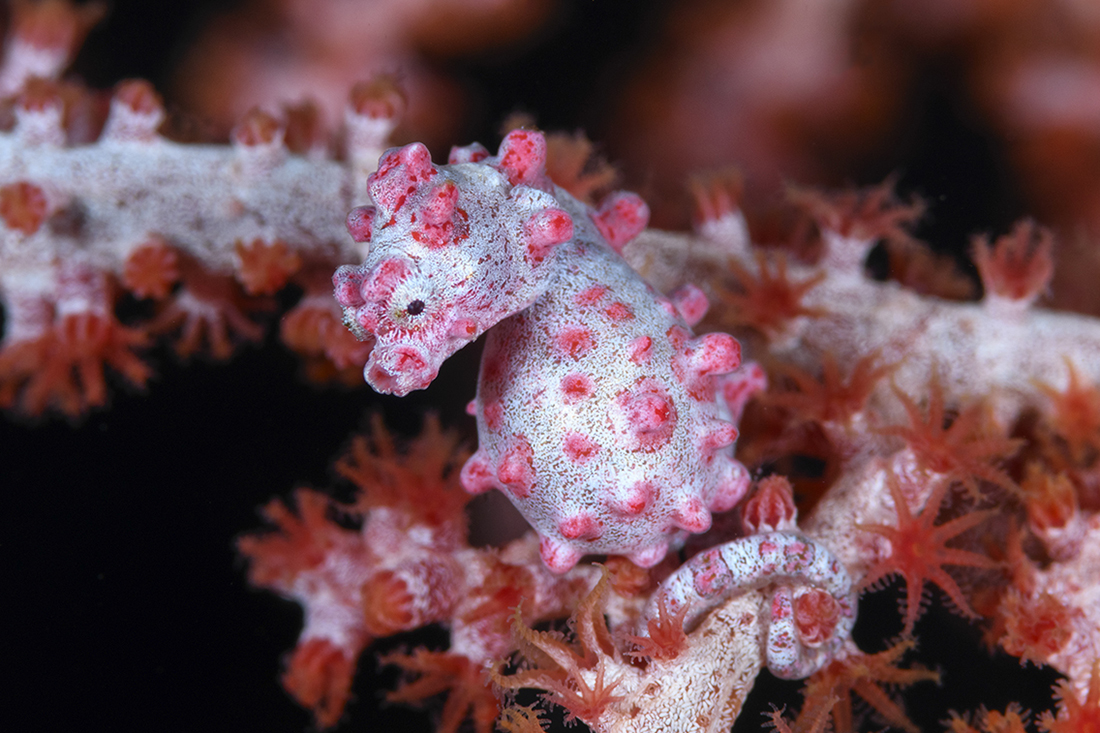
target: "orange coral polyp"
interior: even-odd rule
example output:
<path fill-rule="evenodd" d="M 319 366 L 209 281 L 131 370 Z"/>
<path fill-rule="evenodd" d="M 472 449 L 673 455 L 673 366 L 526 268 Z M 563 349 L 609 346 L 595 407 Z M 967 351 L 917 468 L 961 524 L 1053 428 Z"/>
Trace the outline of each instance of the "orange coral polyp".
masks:
<path fill-rule="evenodd" d="M 163 101 L 151 83 L 143 79 L 128 79 L 121 82 L 116 86 L 113 98 L 124 104 L 133 111 L 139 113 L 153 115 L 159 112 L 163 112 Z"/>
<path fill-rule="evenodd" d="M 17 230 L 25 236 L 30 236 L 36 233 L 44 222 L 49 212 L 49 201 L 42 188 L 28 181 L 18 181 L 0 186 L 0 218 L 9 229 Z"/>
<path fill-rule="evenodd" d="M 833 730 L 837 733 L 850 733 L 854 731 L 852 713 L 852 693 L 856 694 L 892 725 L 909 733 L 920 733 L 920 729 L 907 717 L 903 708 L 889 696 L 883 686 L 906 686 L 922 681 L 939 682 L 939 673 L 919 667 L 906 669 L 896 666 L 901 657 L 916 644 L 912 639 L 900 641 L 882 652 L 871 654 L 855 651 L 835 660 L 808 679 L 803 696 L 808 702 L 829 698 L 837 700 L 832 707 Z M 806 704 L 794 724 L 794 731 L 807 730 L 810 723 L 821 714 L 813 704 Z"/>
<path fill-rule="evenodd" d="M 1042 470 L 1038 465 L 1033 463 L 1028 466 L 1027 475 L 1021 487 L 1025 497 L 1029 524 L 1038 531 L 1064 528 L 1080 513 L 1075 489 L 1072 483 L 1064 473 L 1053 475 Z"/>
<path fill-rule="evenodd" d="M 823 271 L 802 280 L 794 280 L 789 277 L 786 257 L 781 253 L 772 261 L 761 251 L 755 253 L 756 273 L 734 261 L 730 262 L 731 271 L 737 284 L 735 289 L 720 293 L 720 297 L 732 308 L 732 322 L 753 327 L 771 337 L 779 335 L 788 323 L 799 317 L 818 317 L 824 315 L 824 310 L 804 305 L 802 301 L 808 292 L 825 279 L 826 275 Z"/>
<path fill-rule="evenodd" d="M 1027 596 L 1011 587 L 1006 593 L 997 610 L 997 615 L 1004 621 L 1004 633 L 998 642 L 1004 650 L 1023 661 L 1030 661 L 1041 665 L 1063 649 L 1072 636 L 1072 626 L 1080 620 L 1080 613 L 1075 613 L 1051 594 L 1044 592 L 1034 596 Z"/>
<path fill-rule="evenodd" d="M 1050 407 L 1047 419 L 1056 434 L 1064 440 L 1068 446 L 1073 460 L 1084 463 L 1090 451 L 1100 451 L 1100 388 L 1082 378 L 1073 362 L 1066 356 L 1065 361 L 1068 372 L 1065 390 L 1058 390 L 1044 383 L 1037 382 L 1036 386 L 1048 399 Z"/>
<path fill-rule="evenodd" d="M 232 355 L 239 342 L 257 342 L 263 337 L 263 328 L 249 318 L 249 313 L 270 307 L 264 300 L 247 298 L 232 277 L 210 272 L 189 258 L 181 258 L 179 263 L 182 286 L 174 296 L 163 303 L 156 316 L 148 325 L 150 331 L 157 334 L 178 333 L 174 346 L 177 353 L 184 359 L 203 352 L 218 360 L 224 360 Z"/>
<path fill-rule="evenodd" d="M 467 718 L 471 720 L 475 733 L 492 733 L 500 707 L 491 687 L 487 682 L 483 668 L 462 655 L 446 652 L 437 652 L 419 648 L 408 654 L 395 653 L 382 656 L 379 663 L 396 665 L 418 677 L 404 683 L 397 690 L 387 694 L 387 701 L 395 702 L 418 703 L 445 692 L 446 698 L 436 733 L 457 733 L 462 722 Z"/>
<path fill-rule="evenodd" d="M 148 298 L 161 299 L 167 296 L 180 277 L 178 252 L 160 237 L 153 237 L 146 243 L 134 249 L 127 258 L 123 268 L 122 279 L 123 285 L 138 298 Z"/>
<path fill-rule="evenodd" d="M 407 106 L 407 101 L 401 88 L 393 78 L 388 76 L 379 76 L 372 80 L 358 83 L 352 87 L 349 97 L 349 107 L 355 114 L 374 119 L 395 119 L 400 117 Z"/>
<path fill-rule="evenodd" d="M 24 43 L 37 48 L 66 53 L 75 52 L 90 29 L 99 22 L 106 10 L 106 5 L 99 3 L 90 3 L 78 5 L 60 0 L 46 0 L 37 3 L 21 2 L 13 3 L 12 11 L 14 15 L 12 22 L 14 36 Z"/>
<path fill-rule="evenodd" d="M 1083 697 L 1066 681 L 1059 682 L 1055 689 L 1055 696 L 1059 701 L 1057 716 L 1045 711 L 1039 719 L 1039 729 L 1045 733 L 1097 733 L 1100 729 L 1100 659 L 1094 659 L 1087 690 Z"/>
<path fill-rule="evenodd" d="M 592 142 L 583 133 L 578 131 L 572 135 L 561 133 L 551 133 L 546 136 L 547 146 L 547 174 L 555 184 L 565 189 L 579 200 L 592 204 L 612 187 L 618 177 L 618 171 L 598 155 Z"/>
<path fill-rule="evenodd" d="M 46 333 L 36 338 L 5 345 L 0 352 L 0 404 L 7 406 L 18 404 L 25 414 L 40 415 L 48 409 L 55 409 L 74 419 L 91 408 L 105 404 L 107 399 L 105 366 L 109 366 L 135 387 L 144 387 L 152 372 L 135 352 L 149 344 L 145 330 L 123 326 L 111 315 L 83 312 L 66 315 Z"/>
<path fill-rule="evenodd" d="M 1053 233 L 1049 230 L 1039 226 L 1032 220 L 1027 219 L 1017 223 L 1011 232 L 1000 237 L 991 245 L 987 236 L 975 237 L 972 246 L 972 256 L 978 269 L 986 294 L 994 294 L 1011 300 L 1024 301 L 1034 300 L 1047 288 L 1054 273 L 1053 251 Z"/>
<path fill-rule="evenodd" d="M 795 627 L 803 644 L 813 647 L 818 646 L 831 638 L 840 618 L 840 607 L 832 595 L 820 589 L 812 589 L 795 598 L 794 607 Z"/>
<path fill-rule="evenodd" d="M 741 509 L 742 521 L 747 531 L 754 533 L 785 531 L 796 529 L 797 510 L 795 506 L 793 488 L 789 480 L 785 476 L 773 475 L 760 480 L 757 484 L 755 492 L 744 503 Z"/>
<path fill-rule="evenodd" d="M 348 700 L 356 663 L 356 657 L 350 657 L 326 639 L 314 638 L 301 643 L 291 655 L 282 678 L 283 687 L 302 705 L 313 710 L 318 726 L 322 728 L 332 727 L 339 721 Z"/>
<path fill-rule="evenodd" d="M 406 582 L 392 571 L 384 570 L 372 576 L 362 588 L 364 622 L 372 635 L 381 637 L 386 636 L 415 627 L 417 620 L 412 609 L 413 599 Z"/>
<path fill-rule="evenodd" d="M 328 518 L 331 502 L 328 497 L 314 490 L 302 488 L 294 492 L 294 511 L 279 499 L 272 500 L 263 509 L 263 516 L 278 528 L 277 532 L 245 536 L 239 539 L 237 545 L 238 551 L 250 560 L 249 579 L 254 585 L 267 586 L 278 584 L 289 585 L 298 574 L 322 563 L 326 555 L 337 543 L 340 536 L 350 534 L 330 522 Z"/>
<path fill-rule="evenodd" d="M 806 188 L 791 187 L 788 191 L 788 196 L 795 205 L 803 209 L 817 224 L 821 229 L 831 231 L 842 237 L 873 243 L 880 239 L 902 241 L 911 238 L 908 229 L 916 223 L 925 212 L 926 206 L 920 199 L 914 198 L 905 204 L 895 195 L 896 177 L 892 175 L 876 186 L 828 193 Z"/>
<path fill-rule="evenodd" d="M 785 392 L 767 395 L 769 401 L 795 409 L 803 417 L 823 424 L 848 425 L 854 416 L 859 414 L 881 379 L 895 371 L 899 364 L 880 364 L 880 353 L 874 351 L 859 358 L 846 378 L 842 378 L 836 357 L 829 351 L 822 356 L 822 372 L 819 379 L 792 365 L 780 366 L 781 373 L 789 378 L 798 388 L 798 392 Z"/>
<path fill-rule="evenodd" d="M 235 143 L 247 147 L 253 147 L 266 146 L 281 141 L 283 131 L 281 122 L 272 115 L 255 107 L 247 113 L 232 131 L 232 138 Z"/>
<path fill-rule="evenodd" d="M 996 514 L 994 510 L 974 511 L 939 525 L 934 524 L 950 486 L 948 481 L 938 480 L 922 510 L 914 516 L 899 483 L 899 477 L 891 473 L 887 477 L 887 484 L 894 503 L 897 518 L 895 525 L 862 525 L 860 529 L 880 535 L 889 542 L 890 552 L 868 569 L 861 584 L 864 589 L 875 587 L 880 581 L 892 575 L 900 575 L 905 580 L 906 588 L 903 635 L 910 636 L 923 607 L 921 602 L 925 582 L 930 581 L 941 589 L 960 613 L 969 618 L 977 618 L 956 582 L 943 567 L 948 565 L 993 569 L 998 563 L 986 556 L 971 551 L 947 547 L 947 542 Z"/>
<path fill-rule="evenodd" d="M 981 498 L 979 480 L 986 481 L 1016 493 L 1019 489 L 1010 476 L 995 464 L 1014 455 L 1024 441 L 991 434 L 988 409 L 983 403 L 975 403 L 963 409 L 948 423 L 943 389 L 938 373 L 934 372 L 929 387 L 927 417 L 913 399 L 893 385 L 893 393 L 902 404 L 911 422 L 908 426 L 891 426 L 879 429 L 881 434 L 901 437 L 916 456 L 922 467 L 944 479 L 961 481 L 973 497 Z"/>
<path fill-rule="evenodd" d="M 289 248 L 285 242 L 279 241 L 270 242 L 260 239 L 255 239 L 248 243 L 237 242 L 235 249 L 238 257 L 238 278 L 249 295 L 269 295 L 277 292 L 284 287 L 292 275 L 302 267 L 302 260 L 298 252 Z"/>
<path fill-rule="evenodd" d="M 677 612 L 669 612 L 666 596 L 662 594 L 658 599 L 658 614 L 656 618 L 647 620 L 647 637 L 630 635 L 626 638 L 635 646 L 635 651 L 629 653 L 631 657 L 667 660 L 674 659 L 684 648 L 687 642 L 687 635 L 684 631 L 684 622 L 688 609 L 687 605 L 682 606 Z"/>
<path fill-rule="evenodd" d="M 744 179 L 739 170 L 727 169 L 705 174 L 698 174 L 689 179 L 688 186 L 693 205 L 693 219 L 696 226 L 715 221 L 739 211 L 744 193 Z"/>
<path fill-rule="evenodd" d="M 571 620 L 577 643 L 572 645 L 553 632 L 535 631 L 524 622 L 518 607 L 513 615 L 512 628 L 522 653 L 538 665 L 511 675 L 503 675 L 497 669 L 492 672 L 493 682 L 505 689 L 535 688 L 546 690 L 554 701 L 567 710 L 566 722 L 578 719 L 592 726 L 608 708 L 623 698 L 615 693 L 619 679 L 605 680 L 607 662 L 620 659 L 604 620 L 602 611 L 610 585 L 607 569 L 587 596 L 579 602 Z M 583 671 L 594 671 L 592 683 L 588 682 Z"/>

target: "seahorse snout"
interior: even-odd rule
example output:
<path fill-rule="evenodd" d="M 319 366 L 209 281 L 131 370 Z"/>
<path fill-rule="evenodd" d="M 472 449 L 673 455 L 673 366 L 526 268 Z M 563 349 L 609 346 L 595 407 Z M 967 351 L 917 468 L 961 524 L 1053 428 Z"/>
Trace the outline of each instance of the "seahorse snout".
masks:
<path fill-rule="evenodd" d="M 401 396 L 407 395 L 411 391 L 426 388 L 437 376 L 439 364 L 431 361 L 425 352 L 413 346 L 401 345 L 383 349 L 375 348 L 365 368 L 365 376 L 367 381 L 376 391 Z"/>

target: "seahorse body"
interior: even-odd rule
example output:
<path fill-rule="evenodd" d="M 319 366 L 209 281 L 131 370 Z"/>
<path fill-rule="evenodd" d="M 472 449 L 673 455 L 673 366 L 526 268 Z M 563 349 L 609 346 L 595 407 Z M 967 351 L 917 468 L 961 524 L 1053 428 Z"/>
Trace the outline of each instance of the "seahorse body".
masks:
<path fill-rule="evenodd" d="M 493 159 L 479 145 L 454 150 L 448 166 L 432 166 L 422 145 L 388 151 L 367 186 L 375 206 L 351 212 L 348 230 L 372 247 L 363 266 L 341 268 L 333 278 L 349 327 L 375 342 L 365 377 L 377 390 L 399 394 L 428 386 L 446 357 L 488 329 L 477 394 L 469 409 L 478 420 L 479 448 L 462 469 L 462 483 L 471 493 L 500 488 L 542 536 L 542 557 L 549 568 L 563 573 L 587 553 L 624 554 L 645 567 L 661 561 L 672 538 L 709 529 L 711 512 L 728 510 L 740 500 L 749 484 L 746 470 L 733 458 L 731 446 L 737 434 L 720 392 L 739 393 L 740 346 L 730 335 L 715 333 L 696 338 L 674 304 L 651 289 L 614 250 L 645 226 L 646 212 L 639 198 L 620 193 L 595 212 L 552 184 L 544 175 L 545 141 L 539 133 L 518 130 L 507 136 Z"/>

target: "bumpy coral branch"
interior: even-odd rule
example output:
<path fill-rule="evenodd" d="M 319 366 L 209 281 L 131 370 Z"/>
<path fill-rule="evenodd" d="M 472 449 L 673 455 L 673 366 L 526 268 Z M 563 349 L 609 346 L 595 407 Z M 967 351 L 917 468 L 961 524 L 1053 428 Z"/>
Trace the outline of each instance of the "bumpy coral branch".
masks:
<path fill-rule="evenodd" d="M 322 263 L 328 271 L 361 255 L 340 226 L 383 149 L 403 106 L 399 91 L 385 79 L 353 90 L 347 108 L 341 160 L 323 160 L 312 154 L 302 115 L 292 109 L 279 117 L 257 110 L 244 117 L 233 132 L 231 146 L 175 143 L 159 134 L 165 114 L 160 98 L 146 81 L 121 82 L 109 99 L 107 116 L 97 115 L 97 92 L 55 81 L 94 14 L 57 1 L 21 7 L 0 75 L 13 97 L 13 124 L 0 132 L 0 294 L 7 322 L 0 348 L 0 399 L 32 415 L 53 408 L 74 416 L 105 401 L 104 368 L 108 366 L 132 384 L 142 386 L 150 373 L 137 355 L 152 333 L 181 331 L 180 353 L 193 353 L 206 340 L 215 356 L 228 357 L 234 339 L 256 340 L 261 332 L 246 314 L 258 306 L 246 296 L 274 293 L 296 278 L 309 289 L 306 273 Z M 150 324 L 121 325 L 115 316 L 118 287 L 157 302 L 159 314 Z M 333 330 L 325 344 L 336 362 L 347 350 L 342 336 Z M 96 283 L 95 287 L 73 288 L 73 281 Z"/>
<path fill-rule="evenodd" d="M 466 541 L 465 494 L 457 484 L 457 464 L 464 456 L 453 433 L 443 433 L 435 419 L 429 419 L 423 436 L 401 453 L 378 419 L 369 438 L 359 438 L 337 469 L 359 489 L 353 505 L 341 506 L 315 491 L 298 490 L 296 511 L 275 500 L 264 512 L 279 531 L 241 538 L 238 549 L 251 561 L 250 580 L 302 604 L 307 619 L 283 683 L 303 705 L 312 708 L 321 726 L 335 725 L 344 710 L 357 658 L 373 639 L 442 622 L 452 631 L 451 647 L 447 657 L 393 656 L 390 661 L 436 682 L 406 687 L 400 698 L 410 702 L 451 687 L 456 699 L 480 690 L 475 709 L 489 704 L 494 712 L 478 728 L 487 733 L 496 714 L 496 704 L 480 677 L 482 667 L 512 651 L 507 618 L 523 599 L 523 618 L 531 624 L 563 614 L 594 572 L 588 567 L 562 579 L 543 569 L 535 543 L 523 539 L 499 551 L 471 548 Z M 333 520 L 337 511 L 362 523 L 359 530 L 346 529 Z M 452 722 L 456 727 L 465 715 L 465 703 Z"/>
<path fill-rule="evenodd" d="M 1067 359 L 1094 383 L 1100 380 L 1100 326 L 1095 319 L 1033 308 L 1018 314 L 1006 314 L 1000 307 L 990 308 L 988 303 L 957 303 L 919 296 L 891 282 L 877 282 L 860 274 L 819 266 L 791 265 L 787 276 L 798 283 L 811 276 L 820 280 L 801 297 L 805 308 L 820 309 L 820 313 L 795 314 L 787 326 L 789 333 L 768 351 L 792 364 L 813 365 L 829 353 L 843 369 L 850 369 L 862 355 L 877 353 L 883 364 L 898 364 L 892 380 L 905 394 L 925 394 L 930 374 L 937 370 L 948 400 L 954 402 L 969 396 L 988 396 L 997 419 L 1006 424 L 1025 408 L 1043 403 L 1035 387 L 1038 381 L 1060 390 L 1068 383 Z M 627 258 L 658 288 L 670 292 L 697 272 L 724 270 L 731 244 L 648 230 L 625 249 Z M 891 415 L 897 412 L 896 402 L 884 393 L 890 388 L 884 381 L 871 399 L 889 405 Z M 753 271 L 755 262 L 741 262 L 740 266 Z M 714 278 L 699 278 L 694 282 L 709 282 Z M 863 248 L 868 252 L 874 239 Z"/>
<path fill-rule="evenodd" d="M 1004 640 L 1069 676 L 1075 688 L 1083 691 L 1100 646 L 1100 615 L 1082 562 L 1096 541 L 1095 451 L 1086 447 L 1094 431 L 1066 415 L 1086 415 L 1100 379 L 1100 325 L 1094 319 L 1028 307 L 1050 271 L 1041 241 L 1029 266 L 1015 248 L 1000 257 L 1012 259 L 1013 277 L 1029 285 L 1012 291 L 990 283 L 982 303 L 959 303 L 919 296 L 891 282 L 875 282 L 850 265 L 837 269 L 834 263 L 856 261 L 849 256 L 830 258 L 827 250 L 841 240 L 839 231 L 829 235 L 832 218 L 821 216 L 826 252 L 817 265 L 792 265 L 787 276 L 796 281 L 817 280 L 803 295 L 804 306 L 819 312 L 794 316 L 779 334 L 770 329 L 758 355 L 797 367 L 795 374 L 815 374 L 824 363 L 826 384 L 838 382 L 837 374 L 866 372 L 868 355 L 888 366 L 843 416 L 843 424 L 808 400 L 785 398 L 784 402 L 820 425 L 836 444 L 839 476 L 800 527 L 835 551 L 857 581 L 891 571 L 906 573 L 898 542 L 913 514 L 924 510 L 923 532 L 942 541 L 974 527 L 995 514 L 1023 523 L 1025 515 L 1038 518 L 1029 531 L 1052 548 L 1042 571 L 1025 555 L 1016 561 L 1015 579 L 996 581 L 994 595 L 1005 594 L 993 620 L 1017 630 L 1020 613 L 1051 613 L 1064 621 L 1058 640 L 1046 649 L 1011 636 Z M 647 232 L 626 248 L 625 256 L 660 288 L 671 289 L 693 276 L 738 255 L 741 241 L 713 235 L 724 227 L 710 226 L 711 239 Z M 1023 498 L 1003 462 L 1019 449 L 1037 457 L 1036 473 L 1067 471 L 1073 488 L 1055 493 L 1032 488 Z M 969 487 L 968 495 L 997 508 L 971 514 L 964 504 L 951 501 L 952 521 L 937 520 L 948 483 Z M 994 563 L 970 540 L 966 550 L 946 547 L 940 560 L 989 567 Z M 948 575 L 939 575 L 957 607 L 966 611 L 965 598 Z M 909 588 L 906 630 L 911 630 L 921 589 Z M 1002 523 L 986 527 L 987 541 L 1007 542 Z M 1048 416 L 1038 434 L 1025 426 L 1035 414 Z M 875 239 L 842 244 L 868 253 Z M 910 395 L 926 395 L 928 418 Z M 805 375 L 798 380 L 810 397 L 816 389 Z M 764 267 L 742 257 L 738 268 Z M 1007 440 L 1009 430 L 1019 430 L 1024 439 Z M 1006 296 L 1020 300 L 1018 307 L 1005 307 Z M 709 279 L 712 288 L 726 287 L 720 279 Z M 908 581 L 924 584 L 919 572 Z M 1025 226 L 1014 237 L 1029 237 Z M 1044 593 L 1059 599 L 1052 607 Z M 1016 246 L 1008 239 L 998 247 Z"/>

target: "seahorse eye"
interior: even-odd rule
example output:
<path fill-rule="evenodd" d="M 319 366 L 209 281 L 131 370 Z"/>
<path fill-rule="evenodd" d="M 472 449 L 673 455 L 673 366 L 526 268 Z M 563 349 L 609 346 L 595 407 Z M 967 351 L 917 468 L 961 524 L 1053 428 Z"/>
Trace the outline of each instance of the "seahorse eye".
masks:
<path fill-rule="evenodd" d="M 411 316 L 416 316 L 423 312 L 425 305 L 422 300 L 417 299 L 410 302 L 406 308 L 406 313 Z"/>

